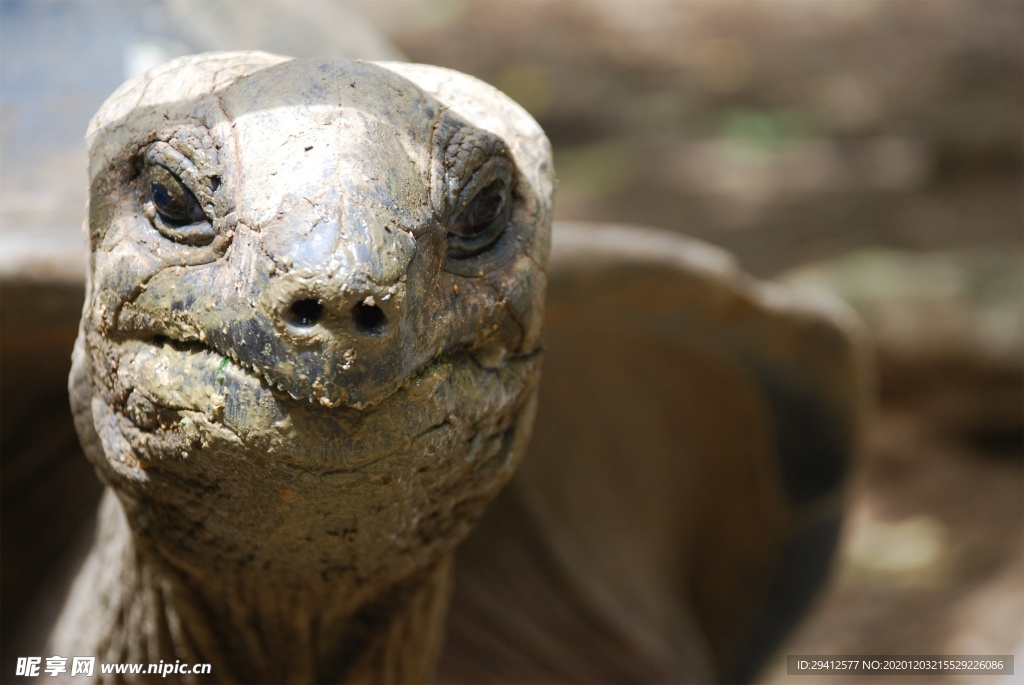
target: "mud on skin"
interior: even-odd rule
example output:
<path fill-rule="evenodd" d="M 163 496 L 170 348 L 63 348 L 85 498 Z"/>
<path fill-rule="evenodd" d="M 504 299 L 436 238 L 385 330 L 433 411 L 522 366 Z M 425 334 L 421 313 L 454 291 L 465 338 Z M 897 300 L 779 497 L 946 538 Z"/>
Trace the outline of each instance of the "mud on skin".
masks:
<path fill-rule="evenodd" d="M 541 358 L 541 323 L 549 244 L 552 175 L 548 143 L 533 120 L 499 92 L 466 76 L 433 67 L 326 60 L 294 61 L 259 53 L 223 53 L 180 59 L 124 84 L 101 109 L 89 127 L 91 280 L 72 375 L 72 405 L 87 454 L 124 509 L 124 545 L 137 568 L 109 586 L 174 576 L 184 607 L 166 601 L 159 614 L 188 624 L 191 616 L 241 616 L 251 612 L 240 598 L 211 599 L 224 579 L 248 588 L 285 588 L 294 609 L 258 610 L 266 636 L 321 619 L 298 608 L 331 604 L 323 631 L 343 639 L 353 614 L 391 588 L 435 573 L 510 476 L 530 434 Z M 159 644 L 158 652 L 181 649 L 180 640 L 141 636 L 103 644 Z M 356 654 L 330 678 L 364 677 Z M 306 678 L 308 666 L 281 666 L 275 677 Z M 208 659 L 238 673 L 236 657 L 213 654 Z M 435 625 L 445 603 L 429 602 L 431 617 L 413 624 Z M 85 610 L 70 605 L 61 620 L 71 626 Z M 383 652 L 399 653 L 382 629 Z M 124 631 L 147 629 L 114 621 Z M 296 588 L 313 595 L 295 601 Z"/>

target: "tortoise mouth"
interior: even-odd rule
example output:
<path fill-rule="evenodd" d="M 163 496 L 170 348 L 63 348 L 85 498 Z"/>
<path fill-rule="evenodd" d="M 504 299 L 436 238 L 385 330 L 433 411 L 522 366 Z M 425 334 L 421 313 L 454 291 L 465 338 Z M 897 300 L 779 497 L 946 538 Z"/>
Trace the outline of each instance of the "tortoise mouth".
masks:
<path fill-rule="evenodd" d="M 180 379 L 177 395 L 194 395 L 201 397 L 223 395 L 230 398 L 233 392 L 256 393 L 272 397 L 275 402 L 283 406 L 308 405 L 319 411 L 334 411 L 357 414 L 371 410 L 399 391 L 401 387 L 423 373 L 444 355 L 439 355 L 415 371 L 373 402 L 352 403 L 340 402 L 329 403 L 312 390 L 305 393 L 297 392 L 293 386 L 276 377 L 273 371 L 248 362 L 230 350 L 223 351 L 205 341 L 193 339 L 182 340 L 162 333 L 149 336 L 133 336 L 123 341 L 120 347 L 135 359 L 152 357 L 160 362 L 147 364 L 156 367 L 152 373 L 139 372 L 139 379 L 143 392 L 149 381 L 156 380 L 158 385 L 163 385 L 166 378 L 178 374 Z M 167 409 L 180 409 L 186 404 L 181 401 L 184 397 L 157 399 L 154 403 Z"/>
<path fill-rule="evenodd" d="M 280 401 L 290 400 L 330 409 L 346 410 L 361 413 L 371 410 L 426 373 L 432 367 L 444 361 L 465 360 L 483 369 L 493 369 L 497 360 L 520 361 L 542 354 L 542 347 L 513 355 L 508 355 L 503 351 L 496 355 L 493 350 L 475 350 L 464 347 L 447 350 L 441 349 L 424 363 L 412 369 L 405 377 L 396 379 L 388 390 L 370 400 L 362 401 L 329 401 L 318 393 L 315 385 L 307 392 L 297 392 L 293 384 L 286 383 L 271 370 L 249 362 L 230 349 L 223 351 L 203 340 L 175 338 L 162 332 L 149 335 L 132 335 L 127 339 L 150 347 L 166 357 L 168 366 L 179 365 L 184 368 L 200 366 L 206 368 L 208 363 L 197 365 L 186 360 L 216 359 L 216 370 L 213 375 L 214 387 L 222 386 L 226 388 L 241 381 L 259 383 Z"/>
<path fill-rule="evenodd" d="M 229 375 L 239 375 L 263 385 L 266 390 L 282 399 L 286 396 L 295 401 L 306 401 L 312 405 L 318 400 L 312 393 L 300 395 L 287 391 L 284 385 L 268 371 L 246 362 L 230 351 L 224 352 L 204 342 L 197 340 L 181 340 L 158 333 L 147 341 L 157 350 L 170 350 L 186 359 L 190 356 L 210 355 L 219 358 L 214 379 L 221 386 L 227 382 Z M 147 340 L 135 338 L 143 342 Z"/>
<path fill-rule="evenodd" d="M 333 409 L 368 410 L 382 403 L 441 358 L 465 354 L 466 348 L 423 347 L 411 341 L 399 346 L 392 341 L 380 349 L 350 347 L 335 345 L 325 348 L 296 347 L 270 334 L 260 322 L 246 319 L 229 322 L 224 328 L 207 330 L 168 318 L 158 319 L 149 313 L 132 312 L 132 316 L 119 320 L 116 331 L 108 331 L 102 344 L 118 346 L 147 346 L 156 353 L 166 355 L 168 365 L 180 364 L 182 359 L 216 358 L 216 377 L 219 384 L 245 377 L 263 384 L 275 396 Z"/>
<path fill-rule="evenodd" d="M 485 374 L 493 373 L 497 364 L 528 361 L 543 354 L 543 349 L 539 348 L 515 355 L 496 355 L 484 351 L 461 348 L 438 353 L 398 382 L 386 393 L 370 402 L 359 404 L 329 404 L 313 393 L 297 394 L 268 371 L 199 340 L 182 340 L 161 333 L 143 337 L 132 336 L 115 344 L 120 348 L 121 367 L 135 368 L 135 380 L 123 384 L 124 389 L 133 388 L 132 393 L 144 397 L 157 409 L 208 411 L 201 406 L 207 402 L 223 401 L 227 407 L 241 396 L 259 395 L 264 403 L 271 400 L 282 408 L 305 406 L 318 413 L 325 411 L 341 413 L 356 417 L 370 412 L 404 389 L 415 385 L 436 367 L 465 364 Z M 215 406 L 212 415 L 219 416 L 220 410 Z"/>
<path fill-rule="evenodd" d="M 192 455 L 242 455 L 246 458 L 269 459 L 318 475 L 359 473 L 405 455 L 433 450 L 454 455 L 465 449 L 480 449 L 476 442 L 454 437 L 514 414 L 510 406 L 520 404 L 540 364 L 541 350 L 489 363 L 465 349 L 436 356 L 370 410 L 344 406 L 326 407 L 316 400 L 294 398 L 260 374 L 199 341 L 177 341 L 164 335 L 106 341 L 105 352 L 93 357 L 91 363 L 105 366 L 105 376 L 114 376 L 112 385 L 104 393 L 116 429 L 132 447 L 121 461 L 144 469 L 184 459 L 193 464 Z M 482 433 L 501 435 L 511 424 L 496 424 Z"/>

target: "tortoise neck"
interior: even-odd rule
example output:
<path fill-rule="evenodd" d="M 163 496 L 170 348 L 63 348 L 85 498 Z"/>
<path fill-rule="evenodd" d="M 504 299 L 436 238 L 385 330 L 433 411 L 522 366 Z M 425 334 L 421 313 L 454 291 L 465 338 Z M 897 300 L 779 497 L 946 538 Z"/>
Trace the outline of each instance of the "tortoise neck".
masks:
<path fill-rule="evenodd" d="M 100 663 L 167 663 L 210 664 L 209 682 L 422 682 L 430 678 L 439 656 L 451 582 L 451 555 L 407 580 L 353 597 L 339 593 L 328 584 L 286 583 L 259 577 L 211 577 L 180 568 L 147 541 L 134 536 L 117 498 L 108 490 L 101 509 L 97 535 L 105 544 L 94 545 L 53 633 L 52 653 L 96 654 Z M 108 625 L 108 631 L 95 631 L 95 625 Z"/>

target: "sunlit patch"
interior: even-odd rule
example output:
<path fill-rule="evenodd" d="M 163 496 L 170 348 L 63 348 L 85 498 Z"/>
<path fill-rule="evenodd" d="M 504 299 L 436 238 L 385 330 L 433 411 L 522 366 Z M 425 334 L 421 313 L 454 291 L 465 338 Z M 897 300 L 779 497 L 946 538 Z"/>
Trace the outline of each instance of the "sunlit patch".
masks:
<path fill-rule="evenodd" d="M 866 571 L 891 574 L 920 574 L 925 571 L 940 571 L 947 554 L 946 530 L 934 517 L 918 516 L 892 522 L 879 520 L 866 516 L 853 522 L 851 539 L 845 552 L 849 563 Z"/>

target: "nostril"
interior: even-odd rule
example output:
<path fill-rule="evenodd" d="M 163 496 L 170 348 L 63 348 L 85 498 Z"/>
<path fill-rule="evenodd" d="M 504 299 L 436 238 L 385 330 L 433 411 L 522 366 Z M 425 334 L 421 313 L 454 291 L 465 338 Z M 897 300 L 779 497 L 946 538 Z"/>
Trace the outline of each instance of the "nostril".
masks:
<path fill-rule="evenodd" d="M 292 325 L 302 327 L 311 327 L 317 323 L 323 312 L 323 307 L 319 300 L 312 299 L 305 299 L 294 302 L 291 307 L 288 314 L 289 321 Z"/>
<path fill-rule="evenodd" d="M 352 313 L 357 329 L 365 333 L 380 333 L 386 325 L 387 321 L 386 316 L 381 308 L 376 305 L 372 297 L 367 297 L 363 302 L 356 304 L 353 308 Z"/>

